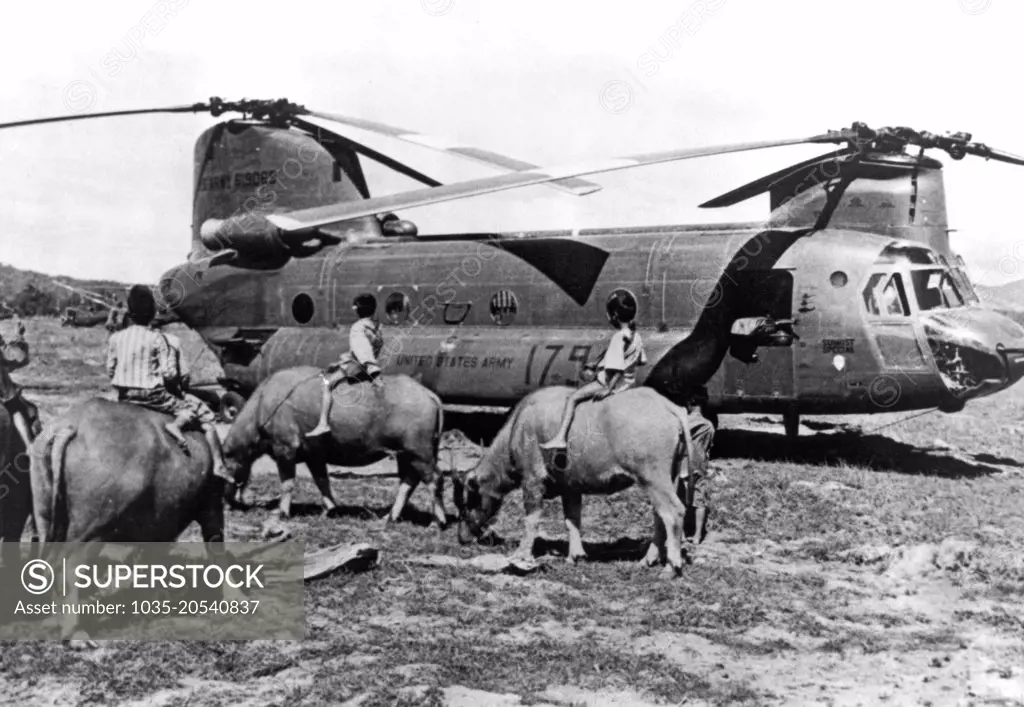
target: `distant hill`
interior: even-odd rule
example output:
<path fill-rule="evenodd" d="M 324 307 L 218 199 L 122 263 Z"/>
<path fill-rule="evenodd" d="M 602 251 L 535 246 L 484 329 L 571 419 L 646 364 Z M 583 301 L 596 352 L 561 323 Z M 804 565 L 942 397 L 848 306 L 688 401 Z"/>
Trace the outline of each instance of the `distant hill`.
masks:
<path fill-rule="evenodd" d="M 976 285 L 976 289 L 983 303 L 988 307 L 1004 314 L 1024 326 L 1024 279 L 1009 282 L 999 286 L 990 286 Z"/>
<path fill-rule="evenodd" d="M 55 280 L 72 286 L 105 295 L 123 292 L 128 285 L 112 280 L 87 280 L 61 275 L 50 275 L 21 269 L 0 262 L 0 303 L 10 302 L 29 285 L 33 285 L 36 289 L 53 296 L 60 310 L 64 307 L 87 303 L 88 301 L 80 296 L 56 285 Z"/>
<path fill-rule="evenodd" d="M 979 285 L 976 288 L 983 300 L 995 306 L 1019 309 L 1024 310 L 1024 279 L 1020 279 L 998 286 L 991 287 Z"/>

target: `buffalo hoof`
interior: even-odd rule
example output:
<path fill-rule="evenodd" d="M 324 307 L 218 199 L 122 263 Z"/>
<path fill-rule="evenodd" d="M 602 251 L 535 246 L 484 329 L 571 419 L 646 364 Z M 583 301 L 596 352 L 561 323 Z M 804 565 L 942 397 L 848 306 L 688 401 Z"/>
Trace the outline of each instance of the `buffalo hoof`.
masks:
<path fill-rule="evenodd" d="M 659 547 L 651 542 L 645 555 L 640 562 L 641 566 L 650 568 L 664 563 L 666 559 L 665 555 Z"/>
<path fill-rule="evenodd" d="M 340 508 L 337 506 L 333 506 L 331 507 L 325 507 L 321 513 L 321 517 L 330 519 L 339 517 L 341 514 Z"/>
<path fill-rule="evenodd" d="M 222 492 L 222 496 L 225 502 L 230 508 L 238 510 L 242 508 L 241 499 L 241 493 L 237 486 L 232 482 L 225 481 Z"/>
<path fill-rule="evenodd" d="M 570 554 L 566 557 L 568 564 L 572 565 L 583 562 L 587 562 L 589 560 L 589 556 L 584 552 L 579 554 Z"/>
<path fill-rule="evenodd" d="M 71 639 L 64 642 L 64 645 L 70 650 L 80 651 L 87 650 L 92 650 L 98 648 L 99 644 L 95 641 L 89 639 L 87 635 L 81 632 L 77 632 Z"/>
<path fill-rule="evenodd" d="M 683 571 L 682 565 L 676 566 L 666 565 L 661 571 L 661 577 L 664 579 L 674 579 L 680 577 Z"/>
<path fill-rule="evenodd" d="M 264 540 L 273 540 L 287 536 L 289 532 L 286 524 L 279 520 L 269 519 L 263 523 L 261 530 L 261 538 Z"/>

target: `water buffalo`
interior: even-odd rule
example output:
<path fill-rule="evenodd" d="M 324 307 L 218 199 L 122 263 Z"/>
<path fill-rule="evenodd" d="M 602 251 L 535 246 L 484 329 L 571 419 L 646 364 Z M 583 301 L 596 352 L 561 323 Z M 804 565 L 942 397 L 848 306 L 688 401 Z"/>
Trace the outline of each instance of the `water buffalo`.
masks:
<path fill-rule="evenodd" d="M 0 478 L 0 540 L 4 541 L 0 549 L 0 558 L 6 566 L 19 558 L 18 546 L 26 521 L 31 521 L 32 535 L 36 534 L 31 512 L 32 508 L 31 488 L 28 474 L 30 465 L 24 438 L 20 432 L 13 416 L 20 412 L 25 418 L 27 436 L 29 441 L 39 434 L 40 426 L 37 408 L 23 397 L 20 388 L 10 379 L 9 372 L 26 366 L 29 362 L 29 348 L 24 339 L 25 326 L 19 322 L 14 340 L 6 341 L 0 336 Z"/>
<path fill-rule="evenodd" d="M 36 525 L 42 538 L 42 553 L 53 543 L 70 542 L 84 543 L 79 559 L 87 559 L 101 542 L 174 542 L 194 520 L 199 523 L 203 539 L 212 557 L 222 552 L 215 544 L 224 542 L 223 481 L 213 475 L 213 459 L 202 431 L 186 431 L 188 454 L 168 435 L 165 426 L 171 417 L 138 406 L 96 398 L 79 404 L 60 417 L 33 444 L 30 476 Z M 83 637 L 77 616 L 66 616 L 62 622 L 62 638 Z M 95 647 L 94 641 L 74 639 L 66 644 L 73 648 Z M 77 603 L 77 585 L 73 582 L 66 601 Z"/>
<path fill-rule="evenodd" d="M 27 521 L 32 521 L 32 497 L 29 474 L 30 459 L 21 436 L 17 431 L 6 407 L 0 404 L 0 478 L 0 540 L 4 541 L 0 549 L 0 559 L 6 567 L 12 565 L 20 558 L 18 546 Z M 37 531 L 33 528 L 33 535 Z"/>
<path fill-rule="evenodd" d="M 580 404 L 568 437 L 568 448 L 562 455 L 546 455 L 539 445 L 556 431 L 571 387 L 552 387 L 539 389 L 522 400 L 475 468 L 468 473 L 456 498 L 462 498 L 459 540 L 465 544 L 478 536 L 500 508 L 504 497 L 515 488 L 522 487 L 525 510 L 525 532 L 517 553 L 531 558 L 541 516 L 543 500 L 561 496 L 569 538 L 569 561 L 585 557 L 580 531 L 583 494 L 612 494 L 637 484 L 648 492 L 654 508 L 655 535 L 644 561 L 649 567 L 665 559 L 677 575 L 682 569 L 681 538 L 688 513 L 682 498 L 685 486 L 677 483 L 687 456 L 686 437 L 692 437 L 693 447 L 694 480 L 701 474 L 713 434 L 710 423 L 698 416 L 691 416 L 650 388 L 630 389 L 600 401 Z M 683 418 L 691 427 L 684 432 Z"/>
<path fill-rule="evenodd" d="M 437 453 L 444 422 L 442 403 L 436 395 L 407 375 L 387 375 L 380 378 L 382 386 L 372 382 L 342 383 L 335 388 L 330 421 L 331 434 L 310 438 L 305 435 L 316 426 L 320 410 L 322 385 L 319 368 L 297 367 L 276 372 L 255 390 L 236 419 L 224 443 L 225 461 L 241 492 L 249 481 L 252 463 L 264 454 L 270 455 L 277 464 L 282 487 L 279 515 L 290 517 L 296 465 L 306 463 L 320 492 L 326 514 L 338 507 L 331 493 L 326 465 L 365 466 L 395 454 L 401 484 L 387 520 L 397 521 L 411 493 L 422 480 L 433 484 L 433 523 L 440 528 L 448 523 L 442 498 L 443 478 L 437 469 Z"/>
<path fill-rule="evenodd" d="M 194 521 L 199 522 L 204 542 L 224 542 L 223 482 L 212 475 L 212 456 L 201 431 L 187 431 L 188 456 L 165 431 L 169 416 L 129 404 L 94 398 L 77 405 L 54 422 L 34 443 L 30 475 L 36 524 L 44 544 L 55 542 L 173 542 Z"/>

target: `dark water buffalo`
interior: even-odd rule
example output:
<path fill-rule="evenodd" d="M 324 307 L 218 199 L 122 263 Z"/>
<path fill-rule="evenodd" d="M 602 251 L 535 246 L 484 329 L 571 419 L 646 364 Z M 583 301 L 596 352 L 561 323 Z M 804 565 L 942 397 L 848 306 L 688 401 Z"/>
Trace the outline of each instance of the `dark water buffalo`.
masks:
<path fill-rule="evenodd" d="M 211 453 L 201 432 L 186 433 L 190 455 L 185 454 L 164 429 L 170 417 L 137 406 L 93 398 L 73 408 L 57 420 L 33 444 L 31 483 L 37 527 L 43 542 L 168 542 L 174 541 L 194 521 L 199 522 L 205 543 L 224 541 L 223 482 L 212 475 Z"/>
<path fill-rule="evenodd" d="M 95 398 L 81 403 L 55 421 L 32 445 L 31 484 L 37 528 L 42 538 L 42 553 L 52 543 L 70 542 L 83 543 L 79 560 L 86 560 L 101 542 L 174 542 L 194 520 L 200 524 L 202 537 L 212 555 L 221 553 L 214 544 L 224 541 L 223 481 L 214 476 L 211 453 L 201 432 L 186 432 L 188 456 L 165 431 L 169 416 L 128 404 Z M 79 618 L 72 615 L 62 619 L 62 637 L 74 648 L 95 647 L 80 628 Z M 77 585 L 72 583 L 66 601 L 77 603 Z"/>
<path fill-rule="evenodd" d="M 259 386 L 238 415 L 225 441 L 225 461 L 241 492 L 249 480 L 252 463 L 264 454 L 270 455 L 277 464 L 282 485 L 279 513 L 285 517 L 290 516 L 296 464 L 306 463 L 320 493 L 327 514 L 336 508 L 327 473 L 327 464 L 352 467 L 370 465 L 394 453 L 397 463 L 400 486 L 388 520 L 397 521 L 412 491 L 422 480 L 433 484 L 433 522 L 442 528 L 448 519 L 442 500 L 443 478 L 437 469 L 437 453 L 444 422 L 442 402 L 434 393 L 407 375 L 382 376 L 383 386 L 368 382 L 350 384 L 342 381 L 335 389 L 330 421 L 331 434 L 309 439 L 306 435 L 316 425 L 320 410 L 322 386 L 319 368 L 297 367 L 276 372 Z"/>
<path fill-rule="evenodd" d="M 18 545 L 27 521 L 31 521 L 32 511 L 32 497 L 29 472 L 30 468 L 30 457 L 6 407 L 0 404 L 0 538 L 4 543 L 0 548 L 0 558 L 5 566 L 11 565 L 19 559 Z"/>
<path fill-rule="evenodd" d="M 463 491 L 456 496 L 463 499 L 459 538 L 463 544 L 478 536 L 500 507 L 505 496 L 515 488 L 522 487 L 525 510 L 525 531 L 518 553 L 530 558 L 538 530 L 544 498 L 561 497 L 570 540 L 570 561 L 585 557 L 580 531 L 583 494 L 612 494 L 637 484 L 647 492 L 654 506 L 655 536 L 644 560 L 650 567 L 665 558 L 678 575 L 682 567 L 681 537 L 687 508 L 681 498 L 686 484 L 677 484 L 684 464 L 688 461 L 682 420 L 686 412 L 649 388 L 633 388 L 599 402 L 589 402 L 579 405 L 568 438 L 568 449 L 558 458 L 544 453 L 538 443 L 551 437 L 558 427 L 566 399 L 573 391 L 565 386 L 539 389 L 522 400 L 476 467 L 465 476 Z M 687 418 L 694 445 L 694 467 L 701 469 L 714 432 L 707 421 L 698 416 Z"/>

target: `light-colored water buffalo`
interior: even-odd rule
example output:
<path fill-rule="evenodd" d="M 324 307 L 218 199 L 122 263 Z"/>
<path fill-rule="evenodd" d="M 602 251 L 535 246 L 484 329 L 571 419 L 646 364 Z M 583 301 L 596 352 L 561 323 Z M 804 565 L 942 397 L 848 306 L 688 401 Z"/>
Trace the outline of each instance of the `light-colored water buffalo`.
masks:
<path fill-rule="evenodd" d="M 194 521 L 199 523 L 205 543 L 224 541 L 223 482 L 212 475 L 212 457 L 201 432 L 187 432 L 188 456 L 165 431 L 169 416 L 133 405 L 95 398 L 77 405 L 54 422 L 32 445 L 31 484 L 37 527 L 44 544 L 55 542 L 173 542 Z"/>
<path fill-rule="evenodd" d="M 650 388 L 634 388 L 599 401 L 580 404 L 569 433 L 567 451 L 554 457 L 540 449 L 539 443 L 550 438 L 558 426 L 567 397 L 574 391 L 564 386 L 539 389 L 522 400 L 476 467 L 467 474 L 457 498 L 462 498 L 459 538 L 464 544 L 479 536 L 502 504 L 503 498 L 515 488 L 522 487 L 525 510 L 525 532 L 517 553 L 531 558 L 541 516 L 543 499 L 561 497 L 569 538 L 569 561 L 585 557 L 580 531 L 583 494 L 612 494 L 637 484 L 648 492 L 654 508 L 655 536 L 644 560 L 650 566 L 665 560 L 678 575 L 682 568 L 681 538 L 687 509 L 682 499 L 686 485 L 677 483 L 688 458 L 682 419 L 687 418 L 694 446 L 694 466 L 701 469 L 714 432 L 708 422 L 699 416 L 691 416 Z"/>
<path fill-rule="evenodd" d="M 442 498 L 443 478 L 437 469 L 438 447 L 444 423 L 442 402 L 435 394 L 407 375 L 382 375 L 383 386 L 367 381 L 356 383 L 342 382 L 335 388 L 330 420 L 331 434 L 310 438 L 305 435 L 317 424 L 321 404 L 322 382 L 318 368 L 300 367 L 278 371 L 263 382 L 250 397 L 233 424 L 224 444 L 225 461 L 238 486 L 239 495 L 249 481 L 252 463 L 266 453 L 277 463 L 282 486 L 279 515 L 290 517 L 296 465 L 305 462 L 321 494 L 326 514 L 338 507 L 330 491 L 327 464 L 354 467 L 370 465 L 394 454 L 401 483 L 388 519 L 397 522 L 414 488 L 422 481 L 433 484 L 432 522 L 442 528 L 448 523 Z"/>

